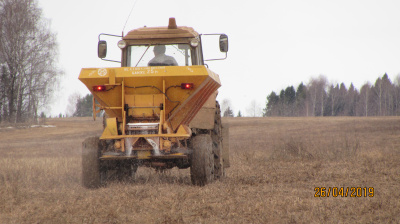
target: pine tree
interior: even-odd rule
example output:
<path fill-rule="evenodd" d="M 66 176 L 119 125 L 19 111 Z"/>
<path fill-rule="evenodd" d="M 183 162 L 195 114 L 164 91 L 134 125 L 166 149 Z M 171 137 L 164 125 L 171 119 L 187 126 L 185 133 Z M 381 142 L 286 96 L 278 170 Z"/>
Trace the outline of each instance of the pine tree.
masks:
<path fill-rule="evenodd" d="M 226 110 L 224 112 L 223 117 L 234 117 L 232 109 L 228 106 Z"/>
<path fill-rule="evenodd" d="M 93 111 L 92 104 L 92 98 L 93 98 L 92 94 L 87 94 L 86 96 L 79 99 L 78 99 L 76 107 L 76 110 L 73 115 L 75 117 L 88 117 L 92 116 Z"/>
<path fill-rule="evenodd" d="M 264 110 L 263 116 L 278 116 L 279 114 L 279 101 L 280 99 L 278 95 L 273 91 L 267 96 L 267 102 L 266 107 Z"/>

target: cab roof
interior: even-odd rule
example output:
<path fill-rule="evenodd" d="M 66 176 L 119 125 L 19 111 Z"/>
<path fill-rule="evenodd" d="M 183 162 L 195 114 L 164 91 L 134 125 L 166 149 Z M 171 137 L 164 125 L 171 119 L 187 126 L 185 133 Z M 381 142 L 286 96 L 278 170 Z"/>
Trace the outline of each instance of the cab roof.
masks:
<path fill-rule="evenodd" d="M 170 18 L 168 27 L 144 27 L 132 30 L 127 33 L 128 34 L 123 37 L 124 40 L 134 40 L 153 39 L 176 38 L 191 38 L 198 37 L 199 35 L 193 28 L 184 26 L 176 26 L 175 18 Z"/>

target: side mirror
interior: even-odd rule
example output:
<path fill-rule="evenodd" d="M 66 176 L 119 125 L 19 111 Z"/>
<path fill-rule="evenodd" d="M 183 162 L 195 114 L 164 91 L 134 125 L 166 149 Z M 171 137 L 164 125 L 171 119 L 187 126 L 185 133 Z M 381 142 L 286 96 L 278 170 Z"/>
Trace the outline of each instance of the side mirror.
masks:
<path fill-rule="evenodd" d="M 98 57 L 102 59 L 106 57 L 107 53 L 107 42 L 103 40 L 99 40 L 98 45 Z"/>
<path fill-rule="evenodd" d="M 224 53 L 228 52 L 228 36 L 225 34 L 221 34 L 219 40 L 220 51 L 222 52 L 226 52 Z"/>

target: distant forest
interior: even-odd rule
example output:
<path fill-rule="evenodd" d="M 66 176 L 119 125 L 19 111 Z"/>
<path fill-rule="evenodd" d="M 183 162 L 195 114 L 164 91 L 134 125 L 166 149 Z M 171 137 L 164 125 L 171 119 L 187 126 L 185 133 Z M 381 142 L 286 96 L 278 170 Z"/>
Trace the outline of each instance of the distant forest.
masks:
<path fill-rule="evenodd" d="M 400 76 L 397 77 L 395 82 L 392 82 L 385 73 L 382 77 L 377 79 L 373 86 L 369 83 L 364 84 L 360 90 L 356 89 L 352 83 L 348 88 L 344 83 L 338 84 L 329 84 L 325 76 L 320 76 L 317 78 L 312 78 L 308 84 L 300 83 L 296 88 L 293 86 L 289 86 L 277 93 L 273 91 L 268 95 L 265 107 L 262 116 L 284 116 L 288 117 L 303 116 L 396 116 L 400 115 Z M 83 97 L 77 96 L 76 99 L 70 99 L 72 108 L 70 116 L 92 116 L 92 95 L 88 94 Z M 229 102 L 221 102 L 227 106 L 223 113 L 223 117 L 233 117 L 234 115 Z M 254 112 L 255 113 L 257 105 L 252 105 Z M 237 116 L 242 117 L 241 111 L 239 111 Z"/>
<path fill-rule="evenodd" d="M 295 90 L 294 86 L 289 86 L 285 89 L 283 89 L 278 93 L 272 91 L 267 97 L 267 101 L 265 109 L 263 109 L 263 116 L 395 116 L 400 115 L 400 92 L 399 79 L 394 83 L 389 79 L 386 73 L 381 77 L 376 80 L 374 85 L 367 83 L 362 86 L 360 90 L 356 89 L 352 83 L 348 88 L 344 83 L 338 84 L 329 84 L 325 76 L 319 76 L 318 78 L 314 78 L 307 84 L 300 83 Z"/>

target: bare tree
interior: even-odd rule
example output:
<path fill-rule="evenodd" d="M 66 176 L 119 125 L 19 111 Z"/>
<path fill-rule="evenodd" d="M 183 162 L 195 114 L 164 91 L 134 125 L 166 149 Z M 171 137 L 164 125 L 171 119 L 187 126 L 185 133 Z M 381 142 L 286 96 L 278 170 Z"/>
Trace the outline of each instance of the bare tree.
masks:
<path fill-rule="evenodd" d="M 2 0 L 0 3 L 0 63 L 4 68 L 5 71 L 1 81 L 8 81 L 5 90 L 5 95 L 2 101 L 7 103 L 7 113 L 5 114 L 10 122 L 19 122 L 33 118 L 35 120 L 38 116 L 38 110 L 47 104 L 52 92 L 54 84 L 57 83 L 57 77 L 61 74 L 56 67 L 57 50 L 56 35 L 50 32 L 49 22 L 42 18 L 41 8 L 39 9 L 35 0 Z"/>
<path fill-rule="evenodd" d="M 7 76 L 6 71 L 7 73 L 5 66 L 1 65 L 0 84 L 0 122 L 3 122 L 4 118 L 7 117 L 8 111 L 6 97 L 6 90 Z"/>
<path fill-rule="evenodd" d="M 221 108 L 220 108 L 223 115 L 224 116 L 230 114 L 228 115 L 233 115 L 233 111 L 231 101 L 228 99 L 223 99 L 222 103 L 221 104 Z M 229 110 L 231 111 L 228 111 Z"/>
<path fill-rule="evenodd" d="M 65 112 L 67 117 L 72 117 L 76 110 L 76 106 L 78 102 L 81 98 L 80 94 L 77 92 L 75 92 L 69 96 L 68 101 L 67 107 Z"/>
<path fill-rule="evenodd" d="M 374 87 L 372 88 L 373 92 L 373 96 L 375 101 L 374 104 L 375 105 L 377 106 L 377 110 L 376 115 L 381 116 L 382 114 L 382 104 L 383 88 L 382 79 L 380 78 L 378 78 L 375 83 Z"/>
<path fill-rule="evenodd" d="M 329 95 L 328 99 L 330 104 L 331 116 L 335 116 L 336 114 L 335 115 L 337 104 L 339 92 L 339 86 L 337 83 L 336 86 L 332 84 L 329 88 L 328 91 L 328 95 Z"/>
<path fill-rule="evenodd" d="M 249 105 L 247 109 L 247 113 L 249 117 L 258 117 L 262 116 L 262 110 L 260 105 L 254 100 L 252 100 Z"/>
<path fill-rule="evenodd" d="M 325 76 L 321 75 L 316 79 L 312 78 L 310 82 L 308 85 L 308 91 L 309 97 L 307 97 L 310 101 L 311 109 L 313 117 L 314 116 L 319 116 L 317 115 L 323 116 L 324 112 L 325 100 L 326 102 L 327 96 L 326 92 L 327 84 L 327 80 Z"/>
<path fill-rule="evenodd" d="M 360 93 L 359 110 L 361 112 L 360 115 L 367 116 L 369 115 L 369 108 L 370 96 L 371 86 L 368 82 L 361 87 Z"/>
<path fill-rule="evenodd" d="M 393 95 L 394 99 L 394 115 L 396 115 L 396 116 L 400 115 L 400 74 L 399 74 L 395 77 L 394 82 L 394 91 Z"/>

